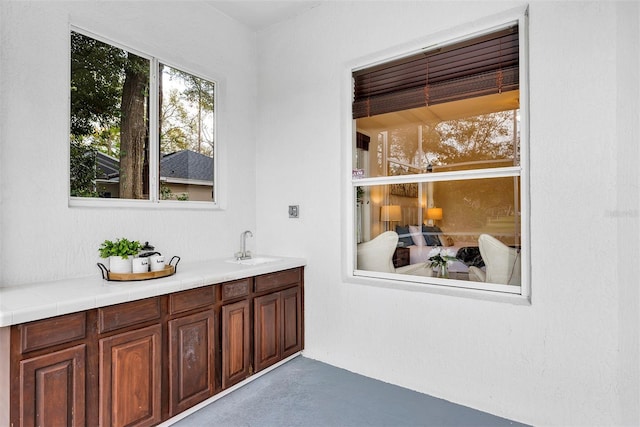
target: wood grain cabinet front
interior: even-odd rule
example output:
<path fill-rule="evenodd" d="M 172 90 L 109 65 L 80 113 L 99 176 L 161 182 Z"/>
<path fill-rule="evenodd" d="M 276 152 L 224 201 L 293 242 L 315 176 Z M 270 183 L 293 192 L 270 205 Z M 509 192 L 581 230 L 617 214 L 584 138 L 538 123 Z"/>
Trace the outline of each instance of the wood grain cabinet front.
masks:
<path fill-rule="evenodd" d="M 105 333 L 127 327 L 155 320 L 159 321 L 161 314 L 160 297 L 153 297 L 142 300 L 119 304 L 98 309 L 98 333 Z"/>
<path fill-rule="evenodd" d="M 250 330 L 250 305 L 247 299 L 222 306 L 222 336 L 221 340 L 222 344 L 222 389 L 227 388 L 247 378 L 251 373 L 251 362 L 250 345 L 251 341 Z"/>
<path fill-rule="evenodd" d="M 214 324 L 215 314 L 213 308 L 205 311 L 177 318 L 168 322 L 169 346 L 169 415 L 173 416 L 213 395 L 215 387 L 215 329 Z"/>
<path fill-rule="evenodd" d="M 257 372 L 297 352 L 302 350 L 302 309 L 301 305 L 302 297 L 300 287 L 294 287 L 285 290 L 254 298 L 254 359 L 255 371 Z"/>
<path fill-rule="evenodd" d="M 10 411 L 9 418 L 12 426 L 82 426 L 86 424 L 87 416 L 87 367 L 88 361 L 86 319 L 85 311 L 11 326 L 10 362 Z M 0 417 L 1 425 L 6 418 Z"/>
<path fill-rule="evenodd" d="M 100 339 L 100 385 L 99 422 L 101 426 L 121 427 L 126 426 L 151 426 L 161 422 L 161 352 L 162 326 L 158 324 Z"/>
<path fill-rule="evenodd" d="M 83 344 L 20 361 L 20 392 L 13 396 L 20 396 L 18 412 L 19 420 L 15 420 L 11 425 L 20 426 L 85 426 L 85 380 L 86 346 Z"/>

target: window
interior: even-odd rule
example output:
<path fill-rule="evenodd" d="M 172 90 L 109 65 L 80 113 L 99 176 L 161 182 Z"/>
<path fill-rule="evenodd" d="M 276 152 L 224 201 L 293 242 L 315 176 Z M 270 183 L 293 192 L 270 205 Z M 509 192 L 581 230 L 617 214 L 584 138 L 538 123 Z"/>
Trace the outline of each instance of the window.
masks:
<path fill-rule="evenodd" d="M 142 200 L 165 203 L 178 202 L 208 202 L 209 207 L 216 203 L 215 154 L 216 123 L 215 118 L 216 83 L 176 67 L 165 64 L 157 59 L 113 44 L 75 30 L 71 34 L 70 117 L 70 194 L 72 201 L 96 201 L 106 199 Z"/>
<path fill-rule="evenodd" d="M 523 17 L 485 32 L 352 71 L 353 88 L 352 111 L 353 120 L 352 169 L 351 183 L 354 215 L 353 275 L 443 286 L 478 289 L 515 294 L 526 294 L 527 284 L 523 274 L 523 258 L 526 236 L 522 213 L 526 208 L 526 172 L 523 157 L 526 153 L 526 105 L 520 101 L 526 98 L 524 71 Z"/>

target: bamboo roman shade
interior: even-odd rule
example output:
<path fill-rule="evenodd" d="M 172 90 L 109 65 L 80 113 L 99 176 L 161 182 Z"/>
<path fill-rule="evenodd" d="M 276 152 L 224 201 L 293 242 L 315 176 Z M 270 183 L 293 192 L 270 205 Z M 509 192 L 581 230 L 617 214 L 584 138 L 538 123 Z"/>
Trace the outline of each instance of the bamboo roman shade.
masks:
<path fill-rule="evenodd" d="M 512 27 L 433 50 L 427 50 L 417 54 L 354 72 L 354 89 L 353 118 L 359 118 L 425 106 L 518 89 L 519 85 L 519 51 L 518 26 Z"/>

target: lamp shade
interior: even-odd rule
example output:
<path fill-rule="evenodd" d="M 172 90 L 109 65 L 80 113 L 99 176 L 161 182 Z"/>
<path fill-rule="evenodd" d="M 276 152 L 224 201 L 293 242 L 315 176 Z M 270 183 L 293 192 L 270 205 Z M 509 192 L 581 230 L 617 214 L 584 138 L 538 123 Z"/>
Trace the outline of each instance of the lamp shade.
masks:
<path fill-rule="evenodd" d="M 427 219 L 434 220 L 441 220 L 443 217 L 443 212 L 442 208 L 438 208 L 434 207 L 435 208 L 428 208 L 427 211 Z"/>
<path fill-rule="evenodd" d="M 401 207 L 398 205 L 383 205 L 381 208 L 380 221 L 401 221 L 402 217 L 401 212 Z"/>

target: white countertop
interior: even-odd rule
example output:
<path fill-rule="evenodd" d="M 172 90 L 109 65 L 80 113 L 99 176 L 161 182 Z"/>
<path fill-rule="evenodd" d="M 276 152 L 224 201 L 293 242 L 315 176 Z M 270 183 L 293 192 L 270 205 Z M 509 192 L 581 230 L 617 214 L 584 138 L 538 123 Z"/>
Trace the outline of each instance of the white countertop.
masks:
<path fill-rule="evenodd" d="M 0 288 L 0 327 L 106 306 L 189 289 L 207 285 L 225 282 L 307 265 L 305 259 L 268 256 L 278 260 L 256 265 L 242 265 L 229 262 L 230 258 L 196 262 L 179 262 L 174 275 L 167 277 L 142 281 L 121 282 L 104 280 L 96 267 L 96 275 L 78 278 Z"/>

